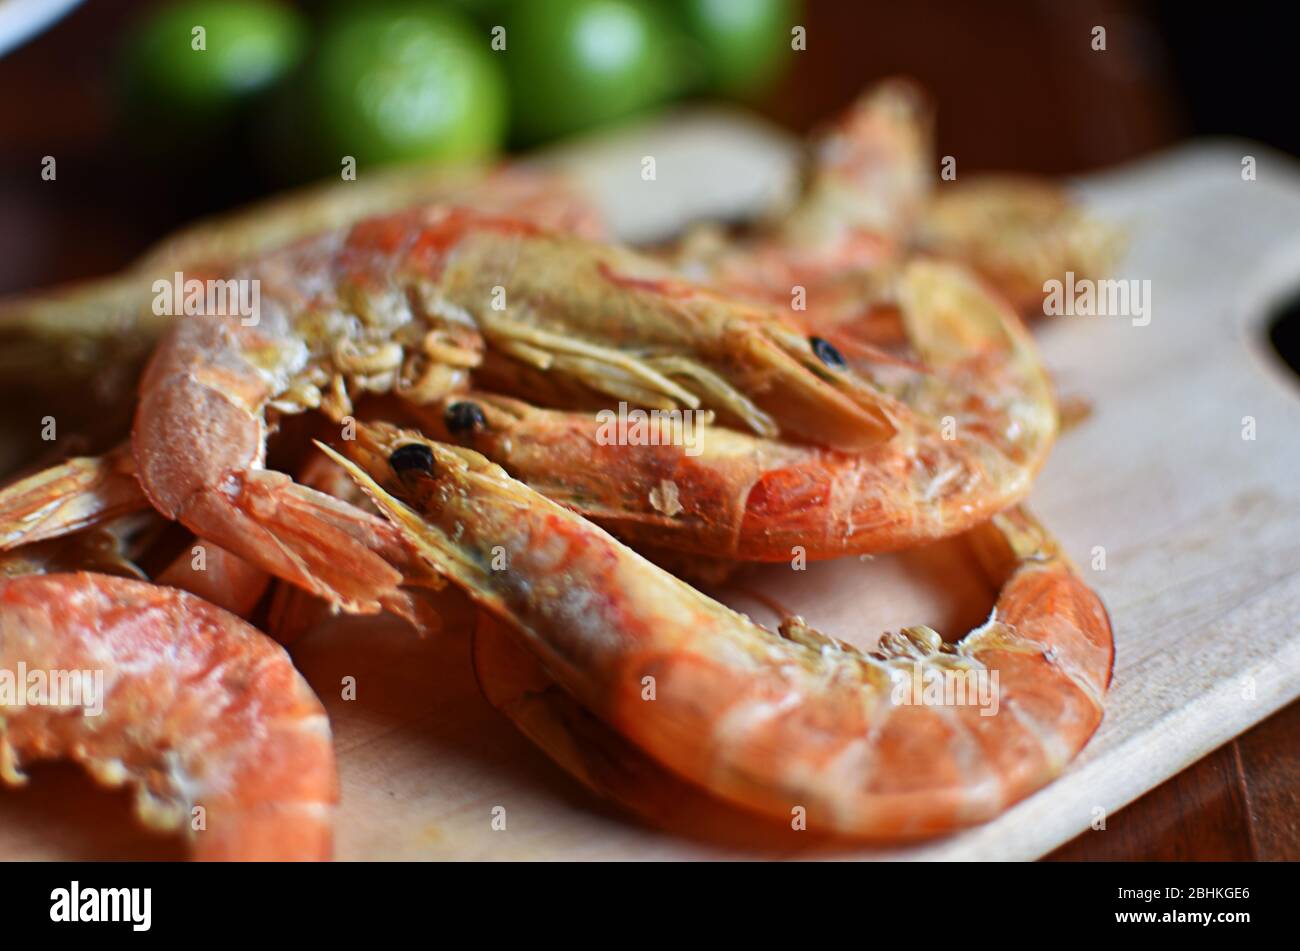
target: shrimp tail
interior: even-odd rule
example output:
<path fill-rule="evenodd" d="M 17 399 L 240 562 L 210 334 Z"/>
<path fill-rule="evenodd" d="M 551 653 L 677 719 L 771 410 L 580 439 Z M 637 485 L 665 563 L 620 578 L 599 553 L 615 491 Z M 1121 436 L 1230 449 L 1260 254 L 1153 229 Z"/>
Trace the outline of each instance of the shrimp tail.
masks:
<path fill-rule="evenodd" d="M 181 522 L 207 526 L 206 536 L 216 544 L 237 551 L 255 565 L 353 613 L 378 613 L 385 598 L 403 582 L 403 574 L 375 550 L 402 551 L 380 520 L 314 490 L 295 485 L 287 475 L 267 470 L 252 470 L 233 475 L 220 491 L 205 491 L 192 498 L 182 514 Z"/>
<path fill-rule="evenodd" d="M 137 481 L 129 448 L 123 447 L 102 456 L 73 458 L 19 480 L 0 490 L 0 550 L 8 550 L 31 543 L 63 536 L 110 521 L 120 516 L 148 508 L 148 502 Z"/>

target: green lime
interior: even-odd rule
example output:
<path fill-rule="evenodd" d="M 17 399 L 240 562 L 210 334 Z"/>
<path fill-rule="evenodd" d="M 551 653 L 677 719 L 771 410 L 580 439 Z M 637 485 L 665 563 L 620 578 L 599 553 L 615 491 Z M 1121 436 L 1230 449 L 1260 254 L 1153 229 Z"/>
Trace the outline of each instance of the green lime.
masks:
<path fill-rule="evenodd" d="M 277 81 L 298 63 L 306 45 L 306 30 L 299 14 L 289 7 L 253 0 L 194 0 L 160 8 L 133 28 L 122 54 L 130 108 L 138 117 L 190 126 L 227 119 L 245 98 Z"/>
<path fill-rule="evenodd" d="M 304 86 L 323 155 L 336 165 L 341 155 L 352 155 L 360 163 L 377 163 L 413 159 L 470 159 L 493 153 L 502 141 L 506 118 L 505 86 L 489 46 L 491 37 L 454 10 L 407 4 L 377 6 L 342 14 L 327 25 L 320 45 L 308 66 Z"/>
<path fill-rule="evenodd" d="M 507 48 L 504 54 L 512 97 L 512 116 L 516 137 L 525 142 L 532 142 L 597 125 L 663 101 L 680 88 L 672 32 L 654 7 L 639 0 L 550 0 L 518 4 L 505 20 Z"/>
<path fill-rule="evenodd" d="M 490 26 L 500 22 L 504 12 L 512 5 L 512 0 L 447 0 L 450 5 L 460 10 L 480 24 Z"/>
<path fill-rule="evenodd" d="M 683 29 L 701 48 L 702 71 L 708 88 L 713 91 L 730 94 L 743 94 L 759 90 L 774 77 L 791 51 L 791 29 L 795 26 L 800 7 L 798 0 L 673 0 Z"/>

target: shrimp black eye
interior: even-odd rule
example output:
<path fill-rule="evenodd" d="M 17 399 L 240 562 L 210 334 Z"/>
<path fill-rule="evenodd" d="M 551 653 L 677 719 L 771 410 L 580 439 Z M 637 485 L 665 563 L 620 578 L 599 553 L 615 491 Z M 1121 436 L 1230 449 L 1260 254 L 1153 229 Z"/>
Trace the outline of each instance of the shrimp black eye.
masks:
<path fill-rule="evenodd" d="M 817 336 L 808 338 L 814 353 L 823 364 L 833 369 L 840 370 L 846 369 L 847 364 L 841 353 L 829 341 Z"/>
<path fill-rule="evenodd" d="M 409 472 L 419 472 L 432 475 L 434 471 L 434 459 L 432 451 L 427 445 L 415 443 L 400 446 L 389 456 L 389 463 L 392 468 L 399 476 L 403 476 Z"/>
<path fill-rule="evenodd" d="M 473 402 L 461 401 L 448 406 L 444 415 L 444 422 L 450 433 L 457 436 L 480 431 L 486 427 L 487 423 L 486 418 L 480 406 Z"/>

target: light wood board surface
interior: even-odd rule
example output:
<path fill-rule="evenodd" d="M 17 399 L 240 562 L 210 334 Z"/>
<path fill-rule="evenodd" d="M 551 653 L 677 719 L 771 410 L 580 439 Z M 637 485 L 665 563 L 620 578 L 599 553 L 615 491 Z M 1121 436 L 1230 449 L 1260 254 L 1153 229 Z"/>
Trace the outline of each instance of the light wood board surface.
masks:
<path fill-rule="evenodd" d="M 1300 694 L 1300 383 L 1268 352 L 1262 325 L 1271 304 L 1300 287 L 1300 172 L 1286 160 L 1245 142 L 1200 143 L 1082 183 L 1096 212 L 1128 224 L 1132 246 L 1118 276 L 1151 281 L 1152 317 L 1147 327 L 1119 318 L 1060 317 L 1039 327 L 1038 338 L 1063 394 L 1092 404 L 1092 417 L 1062 437 L 1030 501 L 1102 595 L 1114 623 L 1118 657 L 1104 724 L 1064 777 L 991 823 L 951 837 L 901 849 L 817 845 L 792 833 L 777 846 L 680 838 L 641 825 L 586 791 L 537 751 L 480 697 L 469 666 L 469 608 L 449 601 L 447 636 L 420 641 L 391 623 L 352 619 L 332 621 L 299 643 L 294 658 L 330 709 L 343 788 L 336 849 L 340 859 L 685 859 L 812 855 L 848 858 L 1031 859 L 1044 854 L 1116 810 Z M 790 179 L 794 152 L 788 140 L 743 120 L 697 115 L 571 148 L 557 159 L 579 169 L 629 239 L 660 238 L 691 217 L 740 215 L 778 193 Z M 775 616 L 745 591 L 764 591 L 831 633 L 866 644 L 884 629 L 917 622 L 962 631 L 985 616 L 993 599 L 957 545 L 924 552 L 818 564 L 801 573 L 780 565 L 746 573 L 727 589 L 726 598 L 765 624 Z M 179 855 L 175 845 L 134 829 L 125 794 L 99 791 L 69 767 L 46 766 L 20 791 L 0 791 L 0 858 L 101 858 Z M 1258 181 L 1240 179 L 1244 154 L 1259 157 Z M 645 155 L 656 156 L 656 182 L 640 180 Z M 356 677 L 357 699 L 340 700 L 341 680 Z M 491 828 L 496 806 L 506 810 L 505 831 Z M 1243 440 L 1243 417 L 1254 417 L 1256 437 Z M 1105 570 L 1092 569 L 1095 548 L 1105 548 Z"/>

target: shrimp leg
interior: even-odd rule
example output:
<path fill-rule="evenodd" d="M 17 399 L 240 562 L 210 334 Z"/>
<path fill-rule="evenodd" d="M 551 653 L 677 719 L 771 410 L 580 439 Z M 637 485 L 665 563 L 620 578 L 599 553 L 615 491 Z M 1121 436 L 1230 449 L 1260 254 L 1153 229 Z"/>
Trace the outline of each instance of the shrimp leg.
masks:
<path fill-rule="evenodd" d="M 88 672 L 102 684 L 102 712 L 51 705 L 13 704 L 0 707 L 0 778 L 13 785 L 23 782 L 22 763 L 63 757 L 81 763 L 103 786 L 133 786 L 138 817 L 152 830 L 186 833 L 194 859 L 299 860 L 329 858 L 337 783 L 328 721 L 324 709 L 281 648 L 238 618 L 187 593 L 132 580 L 82 572 L 0 580 L 0 671 Z"/>

